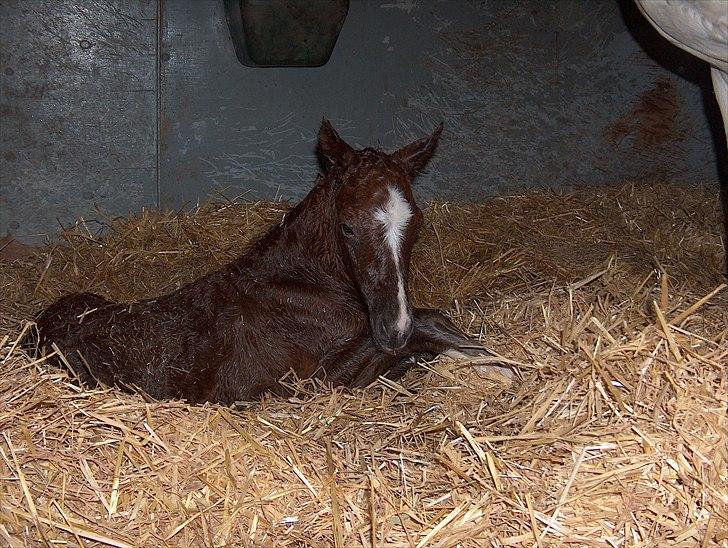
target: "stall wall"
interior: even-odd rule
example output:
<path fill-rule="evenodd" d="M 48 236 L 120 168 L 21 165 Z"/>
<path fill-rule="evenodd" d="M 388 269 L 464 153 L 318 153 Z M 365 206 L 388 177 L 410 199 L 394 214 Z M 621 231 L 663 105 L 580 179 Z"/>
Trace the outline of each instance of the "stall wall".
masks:
<path fill-rule="evenodd" d="M 709 120 L 716 108 L 707 88 L 707 68 L 657 36 L 629 2 L 585 1 L 351 0 L 349 13 L 329 63 L 319 68 L 249 68 L 238 63 L 228 34 L 222 0 L 96 0 L 6 0 L 0 4 L 0 76 L 2 80 L 0 142 L 0 235 L 10 232 L 29 240 L 81 217 L 89 221 L 128 214 L 144 207 L 185 207 L 215 197 L 297 199 L 307 192 L 317 170 L 313 152 L 319 121 L 326 115 L 351 143 L 391 148 L 428 133 L 442 120 L 446 127 L 437 157 L 417 186 L 419 198 L 474 199 L 529 187 L 565 188 L 574 184 L 607 184 L 628 179 L 662 178 L 681 183 L 717 181 L 716 158 Z"/>
<path fill-rule="evenodd" d="M 105 215 L 125 214 L 156 204 L 156 53 L 157 3 L 151 0 L 85 2 L 77 0 L 1 0 L 0 5 L 0 226 L 0 237 L 10 232 L 22 239 L 37 241 L 43 233 L 56 233 L 60 225 L 84 216 L 92 231 L 104 216 L 96 210 L 102 208 Z"/>

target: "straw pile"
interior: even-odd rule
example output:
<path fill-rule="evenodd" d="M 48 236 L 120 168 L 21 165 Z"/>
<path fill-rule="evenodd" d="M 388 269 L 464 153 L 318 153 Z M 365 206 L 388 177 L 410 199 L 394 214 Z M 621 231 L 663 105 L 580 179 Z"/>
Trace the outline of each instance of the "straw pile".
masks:
<path fill-rule="evenodd" d="M 520 363 L 521 381 L 507 385 L 482 377 L 472 365 L 440 359 L 411 372 L 398 385 L 383 379 L 365 391 L 330 390 L 304 382 L 291 400 L 271 398 L 235 409 L 153 402 L 111 390 L 80 390 L 63 371 L 33 360 L 15 343 L 35 311 L 67 291 L 90 290 L 114 299 L 129 300 L 169 291 L 233 258 L 287 208 L 280 204 L 220 204 L 177 215 L 146 212 L 133 219 L 112 221 L 108 237 L 96 237 L 82 221 L 62 242 L 29 258 L 0 265 L 0 542 L 6 545 L 233 546 L 714 546 L 728 543 L 728 375 L 728 293 L 725 289 L 725 248 L 718 190 L 712 187 L 679 188 L 651 183 L 558 194 L 541 191 L 470 205 L 432 204 L 413 268 L 414 301 L 447 310 L 457 322 L 501 354 Z"/>

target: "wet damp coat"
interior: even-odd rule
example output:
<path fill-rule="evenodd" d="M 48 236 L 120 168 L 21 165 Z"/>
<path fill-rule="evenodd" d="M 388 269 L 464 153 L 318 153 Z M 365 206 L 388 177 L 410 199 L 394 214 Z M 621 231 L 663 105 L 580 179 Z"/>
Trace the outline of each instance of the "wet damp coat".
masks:
<path fill-rule="evenodd" d="M 358 152 L 345 144 L 325 120 L 320 131 L 318 153 L 324 171 L 307 197 L 237 260 L 171 293 L 157 298 L 116 304 L 90 292 L 65 296 L 40 314 L 37 321 L 41 345 L 49 352 L 55 342 L 65 362 L 85 385 L 117 386 L 128 391 L 140 390 L 157 399 L 180 399 L 226 403 L 257 398 L 264 392 L 287 393 L 278 381 L 293 371 L 298 378 L 316 377 L 331 385 L 366 386 L 382 375 L 399 376 L 408 368 L 412 358 L 453 351 L 468 355 L 483 355 L 486 350 L 466 337 L 438 311 L 411 308 L 406 283 L 413 244 L 422 221 L 409 184 L 433 154 L 442 128 L 390 155 L 369 148 Z M 393 193 L 399 193 L 409 213 L 399 217 L 397 246 L 387 245 L 386 222 L 380 217 Z"/>

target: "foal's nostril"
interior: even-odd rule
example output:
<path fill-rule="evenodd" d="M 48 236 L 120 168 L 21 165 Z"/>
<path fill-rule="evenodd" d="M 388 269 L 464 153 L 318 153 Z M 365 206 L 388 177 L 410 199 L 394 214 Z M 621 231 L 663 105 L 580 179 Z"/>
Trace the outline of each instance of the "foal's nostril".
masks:
<path fill-rule="evenodd" d="M 397 331 L 396 341 L 397 345 L 397 349 L 404 347 L 407 343 L 412 332 L 412 327 L 410 323 L 405 330 Z"/>
<path fill-rule="evenodd" d="M 377 334 L 381 340 L 387 340 L 388 336 L 388 331 L 386 323 L 383 319 L 379 319 L 376 323 L 375 326 L 376 336 Z"/>
<path fill-rule="evenodd" d="M 373 337 L 377 344 L 383 347 L 387 347 L 389 345 L 389 341 L 390 335 L 387 329 L 386 324 L 383 320 L 377 318 L 372 324 L 372 333 Z"/>

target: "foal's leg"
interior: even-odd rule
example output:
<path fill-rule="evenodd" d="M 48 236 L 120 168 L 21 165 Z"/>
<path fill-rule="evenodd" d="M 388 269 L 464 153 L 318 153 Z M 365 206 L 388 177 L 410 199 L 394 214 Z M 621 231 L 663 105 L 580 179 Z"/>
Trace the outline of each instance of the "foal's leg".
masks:
<path fill-rule="evenodd" d="M 333 358 L 324 362 L 322 369 L 327 371 L 326 380 L 334 385 L 343 385 L 353 388 L 362 388 L 368 386 L 380 376 L 385 374 L 391 378 L 396 378 L 389 375 L 390 370 L 398 368 L 402 362 L 408 362 L 410 365 L 403 369 L 403 373 L 414 361 L 411 353 L 406 346 L 402 351 L 394 353 L 385 352 L 376 346 L 371 338 L 367 336 L 351 341 L 339 350 Z"/>
<path fill-rule="evenodd" d="M 355 388 L 368 386 L 382 375 L 394 380 L 400 379 L 416 362 L 415 357 L 433 358 L 441 354 L 456 359 L 468 359 L 493 356 L 486 348 L 469 338 L 439 311 L 428 309 L 414 309 L 413 314 L 414 328 L 407 345 L 401 350 L 394 353 L 385 352 L 377 348 L 370 337 L 363 337 L 349 342 L 322 364 L 322 370 L 326 372 L 325 379 L 333 385 L 344 385 Z M 498 374 L 510 379 L 515 376 L 510 368 L 496 365 L 485 364 L 476 366 L 482 371 Z"/>
<path fill-rule="evenodd" d="M 416 309 L 413 311 L 414 329 L 405 350 L 406 354 L 410 356 L 435 356 L 441 354 L 456 359 L 464 359 L 493 356 L 490 352 L 478 342 L 469 338 L 439 311 L 430 309 Z M 482 371 L 489 373 L 496 373 L 510 379 L 515 376 L 511 368 L 497 365 L 486 364 L 477 366 Z M 402 375 L 413 364 L 400 360 L 391 370 L 388 376 L 395 378 Z"/>
<path fill-rule="evenodd" d="M 378 378 L 383 375 L 388 378 L 395 380 L 403 375 L 391 375 L 391 372 L 397 370 L 404 363 L 408 363 L 407 367 L 402 370 L 405 371 L 415 363 L 413 359 L 397 354 L 390 354 L 374 349 L 372 358 L 366 365 L 359 370 L 357 374 L 351 381 L 350 386 L 362 388 L 368 386 Z"/>
<path fill-rule="evenodd" d="M 360 338 L 349 341 L 339 349 L 336 353 L 322 363 L 320 370 L 326 374 L 320 376 L 333 385 L 344 385 L 350 387 L 364 387 L 369 385 L 388 369 L 397 358 L 395 356 L 386 354 L 377 348 L 370 337 L 360 337 Z"/>

